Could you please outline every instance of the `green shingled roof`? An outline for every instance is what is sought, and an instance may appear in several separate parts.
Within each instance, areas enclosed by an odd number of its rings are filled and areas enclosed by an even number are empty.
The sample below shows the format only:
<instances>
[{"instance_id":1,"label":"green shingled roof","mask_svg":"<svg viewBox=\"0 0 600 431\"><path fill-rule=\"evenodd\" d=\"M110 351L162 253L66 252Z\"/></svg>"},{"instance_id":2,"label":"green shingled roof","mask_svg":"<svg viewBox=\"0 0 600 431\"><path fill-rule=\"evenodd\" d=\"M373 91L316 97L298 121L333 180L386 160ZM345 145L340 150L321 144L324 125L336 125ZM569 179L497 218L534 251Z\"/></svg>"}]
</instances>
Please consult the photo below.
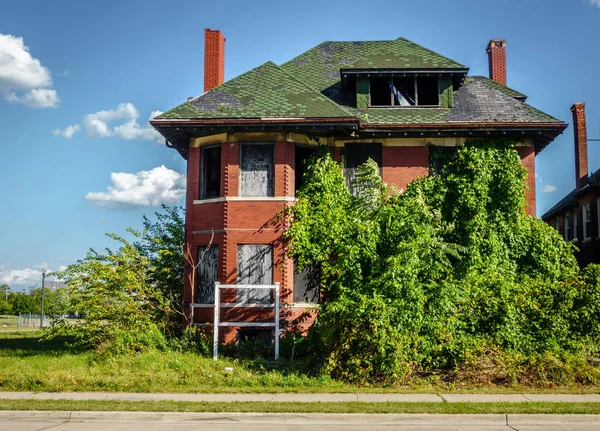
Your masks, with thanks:
<instances>
[{"instance_id":1,"label":"green shingled roof","mask_svg":"<svg viewBox=\"0 0 600 431\"><path fill-rule=\"evenodd\" d=\"M445 115L449 113L451 109L445 108L370 108L372 109L355 110L356 114L360 119L369 124L411 124L438 123L443 121Z\"/></svg>"},{"instance_id":2,"label":"green shingled roof","mask_svg":"<svg viewBox=\"0 0 600 431\"><path fill-rule=\"evenodd\" d=\"M340 69L442 69L457 68L464 69L465 66L403 38L390 41L340 42L324 42L289 61L283 64L281 68L317 90L322 91L340 80Z\"/></svg>"},{"instance_id":3,"label":"green shingled roof","mask_svg":"<svg viewBox=\"0 0 600 431\"><path fill-rule=\"evenodd\" d=\"M354 95L343 91L340 85L340 69L460 69L461 75L466 72L465 66L402 38L390 41L344 42L324 42L280 66L268 62L221 85L159 116L155 120L170 119L194 119L327 118L359 118L365 123L373 125L384 125L442 123L513 123L558 122L556 119L524 103L525 95L482 76L468 77L454 93L454 106L450 108L379 108L357 109Z\"/></svg>"},{"instance_id":4,"label":"green shingled roof","mask_svg":"<svg viewBox=\"0 0 600 431\"><path fill-rule=\"evenodd\" d=\"M352 113L334 102L319 92L312 89L289 74L270 61L227 82L157 117L159 119L197 118L202 119L235 118L330 118L353 117Z\"/></svg>"}]
</instances>

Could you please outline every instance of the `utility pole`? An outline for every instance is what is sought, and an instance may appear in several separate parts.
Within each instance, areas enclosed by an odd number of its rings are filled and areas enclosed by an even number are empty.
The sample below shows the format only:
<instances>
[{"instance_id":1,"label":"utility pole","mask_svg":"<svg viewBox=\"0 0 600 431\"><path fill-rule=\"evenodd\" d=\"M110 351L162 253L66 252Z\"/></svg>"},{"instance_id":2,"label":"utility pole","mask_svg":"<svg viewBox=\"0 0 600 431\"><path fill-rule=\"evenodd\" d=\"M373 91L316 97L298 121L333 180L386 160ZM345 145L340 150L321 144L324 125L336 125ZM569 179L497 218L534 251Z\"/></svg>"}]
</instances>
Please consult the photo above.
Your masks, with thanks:
<instances>
[{"instance_id":1,"label":"utility pole","mask_svg":"<svg viewBox=\"0 0 600 431\"><path fill-rule=\"evenodd\" d=\"M42 283L41 302L41 306L40 325L40 329L43 328L44 312L44 298L45 292L44 288L46 272L46 268L47 267L43 266L42 271Z\"/></svg>"}]
</instances>

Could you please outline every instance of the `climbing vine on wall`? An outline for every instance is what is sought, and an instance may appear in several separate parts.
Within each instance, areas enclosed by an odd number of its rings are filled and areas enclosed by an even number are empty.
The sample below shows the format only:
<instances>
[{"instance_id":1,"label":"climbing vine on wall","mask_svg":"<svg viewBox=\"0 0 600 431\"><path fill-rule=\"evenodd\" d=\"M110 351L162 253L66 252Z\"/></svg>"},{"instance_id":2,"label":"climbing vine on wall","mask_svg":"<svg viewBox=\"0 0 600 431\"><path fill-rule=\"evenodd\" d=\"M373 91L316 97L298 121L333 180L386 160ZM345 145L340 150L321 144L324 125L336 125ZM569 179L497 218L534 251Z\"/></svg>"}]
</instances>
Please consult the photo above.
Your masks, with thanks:
<instances>
[{"instance_id":1,"label":"climbing vine on wall","mask_svg":"<svg viewBox=\"0 0 600 431\"><path fill-rule=\"evenodd\" d=\"M573 246L565 242L556 231L539 220L525 214L525 172L513 142L473 140L446 157L438 175L415 179L403 194L386 186L379 177L377 165L371 160L359 168L351 195L342 175L342 168L323 147L308 164L298 202L291 210L292 224L285 234L291 255L298 260L299 266L316 265L321 269L321 283L326 299L308 338L315 358L323 358L322 367L335 377L358 382L399 382L424 373L457 373L492 352L497 356L512 358L525 369L532 364L546 363L538 358L568 358L585 363L586 355L598 348L600 317L600 280L598 267L592 266L580 272L573 255ZM596 368L585 376L600 376ZM583 315L590 326L580 324Z\"/></svg>"}]
</instances>

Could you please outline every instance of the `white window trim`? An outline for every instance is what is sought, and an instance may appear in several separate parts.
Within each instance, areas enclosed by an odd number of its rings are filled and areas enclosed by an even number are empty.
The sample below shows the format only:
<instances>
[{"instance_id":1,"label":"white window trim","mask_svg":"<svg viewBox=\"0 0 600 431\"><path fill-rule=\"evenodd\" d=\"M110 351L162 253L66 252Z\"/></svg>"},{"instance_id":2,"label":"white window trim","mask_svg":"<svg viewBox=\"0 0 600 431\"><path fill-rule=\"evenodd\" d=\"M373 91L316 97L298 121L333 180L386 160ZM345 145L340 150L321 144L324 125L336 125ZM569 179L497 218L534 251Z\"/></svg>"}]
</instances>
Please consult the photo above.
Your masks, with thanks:
<instances>
[{"instance_id":1,"label":"white window trim","mask_svg":"<svg viewBox=\"0 0 600 431\"><path fill-rule=\"evenodd\" d=\"M565 241L569 242L570 217L571 219L570 214L572 213L567 212L564 216L564 237Z\"/></svg>"},{"instance_id":2,"label":"white window trim","mask_svg":"<svg viewBox=\"0 0 600 431\"><path fill-rule=\"evenodd\" d=\"M577 234L578 236L578 213L577 209L578 208L574 209L572 213L573 217L573 241L576 242L579 240Z\"/></svg>"},{"instance_id":3,"label":"white window trim","mask_svg":"<svg viewBox=\"0 0 600 431\"><path fill-rule=\"evenodd\" d=\"M583 242L587 242L591 240L591 237L589 232L587 232L587 223L586 223L589 216L590 225L591 223L591 207L589 202L587 202L582 205L582 211L583 233Z\"/></svg>"},{"instance_id":4,"label":"white window trim","mask_svg":"<svg viewBox=\"0 0 600 431\"><path fill-rule=\"evenodd\" d=\"M598 198L597 199L597 234L598 234L597 238L600 238L600 197Z\"/></svg>"}]
</instances>

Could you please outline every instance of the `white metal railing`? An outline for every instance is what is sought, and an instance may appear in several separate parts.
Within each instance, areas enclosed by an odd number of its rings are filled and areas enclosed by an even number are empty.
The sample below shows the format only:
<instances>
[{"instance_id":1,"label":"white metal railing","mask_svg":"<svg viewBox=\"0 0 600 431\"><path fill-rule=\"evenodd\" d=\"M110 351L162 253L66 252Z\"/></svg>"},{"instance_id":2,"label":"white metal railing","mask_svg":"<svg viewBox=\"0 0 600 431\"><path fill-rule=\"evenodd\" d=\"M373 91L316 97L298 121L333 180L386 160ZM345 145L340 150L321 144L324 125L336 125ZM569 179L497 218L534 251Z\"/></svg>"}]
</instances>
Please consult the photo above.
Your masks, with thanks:
<instances>
[{"instance_id":1,"label":"white metal railing","mask_svg":"<svg viewBox=\"0 0 600 431\"><path fill-rule=\"evenodd\" d=\"M214 296L215 300L213 327L213 360L217 360L218 356L219 334L219 327L274 327L274 332L275 361L279 359L279 329L280 295L280 283L278 282L272 285L225 285L215 281L215 292ZM273 322L222 322L219 320L220 314L220 308L225 305L220 303L220 289L275 289L274 301L274 305L264 305L264 307L269 307L274 308L274 315ZM239 305L243 307L244 303Z\"/></svg>"}]
</instances>

